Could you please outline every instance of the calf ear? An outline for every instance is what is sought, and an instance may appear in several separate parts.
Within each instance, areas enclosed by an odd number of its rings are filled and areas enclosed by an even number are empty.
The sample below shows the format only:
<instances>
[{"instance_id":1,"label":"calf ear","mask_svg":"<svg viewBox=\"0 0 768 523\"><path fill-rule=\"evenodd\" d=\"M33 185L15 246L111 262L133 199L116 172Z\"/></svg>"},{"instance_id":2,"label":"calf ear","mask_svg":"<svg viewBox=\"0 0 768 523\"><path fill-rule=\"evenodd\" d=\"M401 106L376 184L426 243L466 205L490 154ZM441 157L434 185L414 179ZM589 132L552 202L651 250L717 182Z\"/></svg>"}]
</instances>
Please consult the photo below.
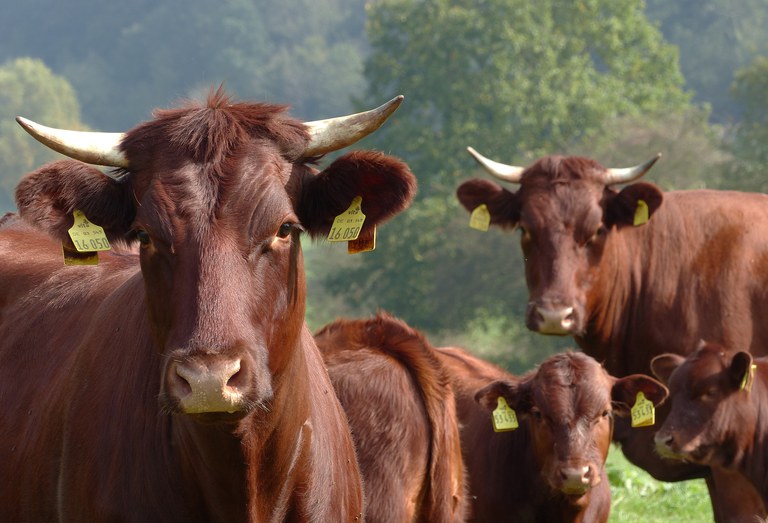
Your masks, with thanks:
<instances>
[{"instance_id":1,"label":"calf ear","mask_svg":"<svg viewBox=\"0 0 768 523\"><path fill-rule=\"evenodd\" d=\"M492 382L481 389L475 394L475 400L482 406L490 411L496 410L498 403L498 398L503 396L508 405L516 411L524 408L524 403L525 391L520 382L504 381L501 380Z\"/></svg>"},{"instance_id":2,"label":"calf ear","mask_svg":"<svg viewBox=\"0 0 768 523\"><path fill-rule=\"evenodd\" d=\"M75 160L62 160L48 164L25 176L18 185L16 191L16 202L20 215L28 222L44 230L56 238L63 240L68 238L68 230L73 224L73 210L81 210L91 222L102 227L110 240L124 237L129 230L135 215L135 211L130 183L118 183L90 165Z\"/></svg>"},{"instance_id":3,"label":"calf ear","mask_svg":"<svg viewBox=\"0 0 768 523\"><path fill-rule=\"evenodd\" d=\"M731 383L738 387L744 382L745 378L750 371L750 368L752 364L752 357L749 353L742 351L738 351L733 357L730 365L728 369L728 373Z\"/></svg>"},{"instance_id":4,"label":"calf ear","mask_svg":"<svg viewBox=\"0 0 768 523\"><path fill-rule=\"evenodd\" d=\"M618 194L615 194L608 200L606 208L605 222L608 227L614 226L641 225L645 223L644 220L636 224L635 217L638 206L644 202L647 207L647 217L650 218L653 214L661 205L663 200L663 194L659 188L649 183L639 182L630 185L621 190Z\"/></svg>"},{"instance_id":5,"label":"calf ear","mask_svg":"<svg viewBox=\"0 0 768 523\"><path fill-rule=\"evenodd\" d=\"M298 204L297 212L303 225L313 237L320 237L328 234L335 218L349 207L353 199L359 195L362 199L361 209L365 217L362 234L372 230L372 226L384 222L409 206L416 192L416 179L405 163L391 156L371 151L356 151L340 157L324 170L305 181Z\"/></svg>"},{"instance_id":6,"label":"calf ear","mask_svg":"<svg viewBox=\"0 0 768 523\"><path fill-rule=\"evenodd\" d=\"M667 353L654 357L651 361L650 366L654 375L665 384L669 384L669 379L673 371L682 364L685 358L677 354Z\"/></svg>"},{"instance_id":7,"label":"calf ear","mask_svg":"<svg viewBox=\"0 0 768 523\"><path fill-rule=\"evenodd\" d=\"M614 412L619 415L629 415L631 407L635 404L638 393L642 392L646 399L650 401L656 406L660 405L667 397L669 393L668 389L660 382L648 376L640 374L636 374L622 378L616 379L612 388L612 400L614 407Z\"/></svg>"},{"instance_id":8,"label":"calf ear","mask_svg":"<svg viewBox=\"0 0 768 523\"><path fill-rule=\"evenodd\" d=\"M482 204L486 205L491 217L491 224L498 225L504 228L515 227L519 220L520 211L516 194L491 181L482 179L472 179L461 184L457 190L457 197L459 201L470 213Z\"/></svg>"}]
</instances>

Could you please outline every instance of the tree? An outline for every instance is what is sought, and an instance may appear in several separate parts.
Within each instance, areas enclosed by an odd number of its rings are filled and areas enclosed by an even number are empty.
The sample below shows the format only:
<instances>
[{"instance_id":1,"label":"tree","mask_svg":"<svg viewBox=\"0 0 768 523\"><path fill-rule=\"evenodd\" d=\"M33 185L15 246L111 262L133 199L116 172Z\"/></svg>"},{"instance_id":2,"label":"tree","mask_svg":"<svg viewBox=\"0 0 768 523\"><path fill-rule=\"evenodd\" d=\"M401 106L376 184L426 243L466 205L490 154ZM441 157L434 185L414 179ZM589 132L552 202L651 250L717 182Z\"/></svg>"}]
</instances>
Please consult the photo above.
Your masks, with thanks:
<instances>
[{"instance_id":1,"label":"tree","mask_svg":"<svg viewBox=\"0 0 768 523\"><path fill-rule=\"evenodd\" d=\"M80 119L80 111L76 95L70 84L63 78L52 73L50 69L40 61L29 58L18 58L0 65L0 159L2 166L0 177L0 210L9 210L13 209L13 190L23 174L49 161L62 157L40 144L29 136L14 120L18 114L49 125L75 129L83 129Z\"/></svg>"},{"instance_id":2,"label":"tree","mask_svg":"<svg viewBox=\"0 0 768 523\"><path fill-rule=\"evenodd\" d=\"M404 157L420 180L420 199L405 213L381 229L378 250L355 261L342 278L332 276L326 281L333 291L356 298L363 308L382 307L429 331L458 331L469 325L495 325L505 333L519 332L528 299L516 234L492 230L484 234L467 228L469 216L456 204L454 191L461 179L483 175L464 150L468 144L505 163L527 164L540 155L561 152L601 133L606 122L652 114L685 112L690 106L690 95L684 92L676 54L644 16L640 0L585 0L576 2L507 0L385 0L369 5L369 36L372 52L366 64L369 104L398 92L407 95L403 108L372 138L379 147ZM559 348L565 341L538 337L536 343ZM499 328L494 319L502 318L504 325Z\"/></svg>"}]
</instances>

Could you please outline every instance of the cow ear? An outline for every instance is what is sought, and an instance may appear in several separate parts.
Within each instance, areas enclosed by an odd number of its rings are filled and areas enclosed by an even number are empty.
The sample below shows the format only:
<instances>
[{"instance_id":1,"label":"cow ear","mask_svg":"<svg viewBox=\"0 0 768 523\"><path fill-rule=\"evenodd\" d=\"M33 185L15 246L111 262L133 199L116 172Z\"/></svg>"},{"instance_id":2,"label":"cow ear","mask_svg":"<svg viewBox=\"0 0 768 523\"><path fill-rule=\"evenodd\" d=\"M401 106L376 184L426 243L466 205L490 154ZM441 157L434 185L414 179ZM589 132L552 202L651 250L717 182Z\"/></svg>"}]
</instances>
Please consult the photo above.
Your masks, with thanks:
<instances>
[{"instance_id":1,"label":"cow ear","mask_svg":"<svg viewBox=\"0 0 768 523\"><path fill-rule=\"evenodd\" d=\"M459 201L470 213L483 204L487 206L491 219L490 223L505 228L515 227L519 221L520 211L516 194L494 182L482 179L472 179L461 184L457 190L457 197Z\"/></svg>"},{"instance_id":2,"label":"cow ear","mask_svg":"<svg viewBox=\"0 0 768 523\"><path fill-rule=\"evenodd\" d=\"M682 364L685 358L677 354L667 353L654 357L651 361L650 366L653 373L660 381L666 384L669 384L669 379L673 371Z\"/></svg>"},{"instance_id":3,"label":"cow ear","mask_svg":"<svg viewBox=\"0 0 768 523\"><path fill-rule=\"evenodd\" d=\"M743 351L739 351L732 358L728 371L729 378L731 383L738 387L743 383L746 383L745 378L748 374L753 361L751 354Z\"/></svg>"},{"instance_id":4,"label":"cow ear","mask_svg":"<svg viewBox=\"0 0 768 523\"><path fill-rule=\"evenodd\" d=\"M605 222L608 227L632 225L640 226L644 224L662 204L663 194L661 190L653 184L643 182L639 182L627 186L608 200L606 208ZM643 209L647 209L647 214Z\"/></svg>"},{"instance_id":5,"label":"cow ear","mask_svg":"<svg viewBox=\"0 0 768 523\"><path fill-rule=\"evenodd\" d=\"M660 382L648 376L640 374L636 374L622 378L616 379L612 388L612 400L616 414L625 416L630 414L630 409L635 403L639 392L642 392L646 399L652 402L655 406L659 406L667 397L669 393L668 389Z\"/></svg>"},{"instance_id":6,"label":"cow ear","mask_svg":"<svg viewBox=\"0 0 768 523\"><path fill-rule=\"evenodd\" d=\"M296 209L302 224L314 238L328 235L335 218L349 208L353 199L358 196L362 198L361 209L365 217L362 234L372 230L373 226L384 222L409 206L416 192L416 179L405 163L391 156L372 151L355 151L339 158L318 174L305 179Z\"/></svg>"},{"instance_id":7,"label":"cow ear","mask_svg":"<svg viewBox=\"0 0 768 523\"><path fill-rule=\"evenodd\" d=\"M496 410L498 404L498 398L503 396L509 406L516 410L520 403L519 399L521 393L519 383L501 380L492 382L481 389L475 394L475 400L482 406L490 411Z\"/></svg>"},{"instance_id":8,"label":"cow ear","mask_svg":"<svg viewBox=\"0 0 768 523\"><path fill-rule=\"evenodd\" d=\"M129 231L135 215L135 210L130 182L119 183L92 166L73 160L61 160L46 165L26 175L19 183L16 190L16 203L20 214L25 220L61 240L68 239L68 230L74 224L73 211L78 210L82 211L90 222L102 227L110 240L123 238Z\"/></svg>"}]
</instances>

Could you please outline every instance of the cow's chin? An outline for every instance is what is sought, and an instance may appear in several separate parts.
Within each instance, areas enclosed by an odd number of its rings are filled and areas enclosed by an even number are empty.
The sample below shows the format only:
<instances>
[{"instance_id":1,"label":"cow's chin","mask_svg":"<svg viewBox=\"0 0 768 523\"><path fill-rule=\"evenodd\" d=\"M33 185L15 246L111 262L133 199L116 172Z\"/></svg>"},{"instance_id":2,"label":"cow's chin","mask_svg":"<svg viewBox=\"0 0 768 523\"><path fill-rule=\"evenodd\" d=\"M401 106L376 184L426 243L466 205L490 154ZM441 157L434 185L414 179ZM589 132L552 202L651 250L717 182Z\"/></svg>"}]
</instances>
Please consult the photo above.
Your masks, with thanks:
<instances>
[{"instance_id":1,"label":"cow's chin","mask_svg":"<svg viewBox=\"0 0 768 523\"><path fill-rule=\"evenodd\" d=\"M564 490L560 491L566 499L571 506L583 508L587 506L589 502L589 494L591 490L591 487L587 487L586 489L577 491L571 490L572 491Z\"/></svg>"},{"instance_id":2,"label":"cow's chin","mask_svg":"<svg viewBox=\"0 0 768 523\"><path fill-rule=\"evenodd\" d=\"M179 414L189 418L200 424L209 425L221 425L236 424L249 415L250 411L241 411L232 413L224 412L213 412L189 414Z\"/></svg>"}]
</instances>

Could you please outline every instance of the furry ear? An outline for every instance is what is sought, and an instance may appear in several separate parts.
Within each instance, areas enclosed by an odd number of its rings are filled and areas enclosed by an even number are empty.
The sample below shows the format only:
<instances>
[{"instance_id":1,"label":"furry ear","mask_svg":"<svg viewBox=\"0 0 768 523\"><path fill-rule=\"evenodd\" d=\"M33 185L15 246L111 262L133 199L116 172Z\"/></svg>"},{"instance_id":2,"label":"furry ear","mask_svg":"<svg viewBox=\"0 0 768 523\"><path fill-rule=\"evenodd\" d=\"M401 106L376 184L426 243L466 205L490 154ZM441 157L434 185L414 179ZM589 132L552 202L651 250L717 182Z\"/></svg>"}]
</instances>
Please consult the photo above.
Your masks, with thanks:
<instances>
[{"instance_id":1,"label":"furry ear","mask_svg":"<svg viewBox=\"0 0 768 523\"><path fill-rule=\"evenodd\" d=\"M384 222L409 206L416 192L416 179L404 162L382 153L370 151L357 151L342 156L321 172L305 180L298 203L297 213L302 223L313 237L321 237L327 235L336 216L344 212L356 196L362 197L361 211L366 216L361 236L371 231L373 226Z\"/></svg>"},{"instance_id":2,"label":"furry ear","mask_svg":"<svg viewBox=\"0 0 768 523\"><path fill-rule=\"evenodd\" d=\"M677 354L667 353L654 357L651 361L650 366L654 375L665 384L669 384L669 379L674 370L682 364L685 358Z\"/></svg>"},{"instance_id":3,"label":"furry ear","mask_svg":"<svg viewBox=\"0 0 768 523\"><path fill-rule=\"evenodd\" d=\"M516 194L494 182L482 179L472 179L461 184L457 190L457 198L467 211L471 212L483 203L487 205L491 218L491 224L498 225L504 228L512 228L516 226L519 220L520 209L517 200Z\"/></svg>"},{"instance_id":4,"label":"furry ear","mask_svg":"<svg viewBox=\"0 0 768 523\"><path fill-rule=\"evenodd\" d=\"M731 383L738 387L740 387L742 383L746 383L744 378L750 373L752 362L752 357L748 352L741 351L734 354L728 369L728 373Z\"/></svg>"},{"instance_id":5,"label":"furry ear","mask_svg":"<svg viewBox=\"0 0 768 523\"><path fill-rule=\"evenodd\" d=\"M490 411L495 410L498 404L498 397L504 397L508 405L519 413L527 411L525 398L527 389L523 386L523 382L515 382L503 380L499 380L491 383L480 389L475 395L475 400L482 406Z\"/></svg>"},{"instance_id":6,"label":"furry ear","mask_svg":"<svg viewBox=\"0 0 768 523\"><path fill-rule=\"evenodd\" d=\"M135 213L130 183L119 183L106 176L102 172L91 166L75 160L61 160L46 165L26 175L16 187L16 202L20 215L29 223L47 232L54 237L63 240L68 240L68 230L73 224L73 210L81 210L91 222L102 227L110 240L122 238L129 232Z\"/></svg>"},{"instance_id":7,"label":"furry ear","mask_svg":"<svg viewBox=\"0 0 768 523\"><path fill-rule=\"evenodd\" d=\"M636 374L622 378L616 379L612 388L612 401L614 405L614 412L619 415L630 415L630 410L636 400L638 392L643 392L643 395L657 407L668 397L669 393L668 389L660 382L648 376L640 374Z\"/></svg>"},{"instance_id":8,"label":"furry ear","mask_svg":"<svg viewBox=\"0 0 768 523\"><path fill-rule=\"evenodd\" d=\"M653 184L643 182L639 182L630 185L621 190L618 194L613 195L609 200L607 204L606 211L605 222L608 227L615 225L620 227L634 224L635 213L638 207L638 201L644 202L648 210L648 219L659 208L663 200L663 194L661 190Z\"/></svg>"}]
</instances>

